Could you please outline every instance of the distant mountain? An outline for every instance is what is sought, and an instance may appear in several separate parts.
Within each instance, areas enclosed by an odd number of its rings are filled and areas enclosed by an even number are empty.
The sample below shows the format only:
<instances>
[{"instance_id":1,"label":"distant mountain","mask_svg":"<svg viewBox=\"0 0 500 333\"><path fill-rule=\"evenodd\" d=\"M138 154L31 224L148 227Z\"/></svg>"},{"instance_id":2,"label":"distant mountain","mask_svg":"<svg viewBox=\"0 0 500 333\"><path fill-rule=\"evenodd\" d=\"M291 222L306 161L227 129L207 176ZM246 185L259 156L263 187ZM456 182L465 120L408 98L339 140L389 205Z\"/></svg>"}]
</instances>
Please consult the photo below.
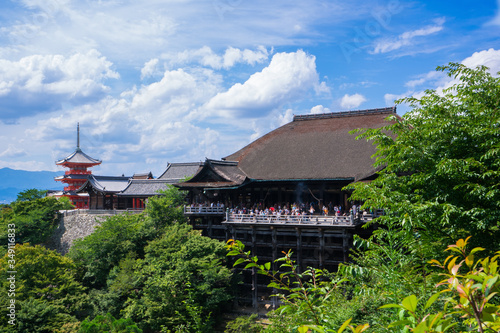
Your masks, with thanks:
<instances>
[{"instance_id":1,"label":"distant mountain","mask_svg":"<svg viewBox=\"0 0 500 333\"><path fill-rule=\"evenodd\" d=\"M15 200L19 192L29 189L35 188L41 190L62 190L64 186L59 182L54 181L54 177L64 174L64 172L34 171L15 170L8 168L2 168L0 171L0 203L9 203Z\"/></svg>"}]
</instances>

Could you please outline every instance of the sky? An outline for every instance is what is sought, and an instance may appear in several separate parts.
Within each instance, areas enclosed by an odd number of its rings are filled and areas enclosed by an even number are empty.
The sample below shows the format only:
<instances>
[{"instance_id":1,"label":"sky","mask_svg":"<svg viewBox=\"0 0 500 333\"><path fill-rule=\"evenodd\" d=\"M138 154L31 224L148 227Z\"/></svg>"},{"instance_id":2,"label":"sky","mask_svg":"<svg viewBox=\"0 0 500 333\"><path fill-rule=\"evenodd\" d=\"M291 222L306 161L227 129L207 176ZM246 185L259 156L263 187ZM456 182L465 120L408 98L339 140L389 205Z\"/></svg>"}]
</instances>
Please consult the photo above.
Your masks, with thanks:
<instances>
[{"instance_id":1,"label":"sky","mask_svg":"<svg viewBox=\"0 0 500 333\"><path fill-rule=\"evenodd\" d=\"M406 96L421 96L426 89L439 89L449 84L449 78L435 68L450 62L459 62L471 67L487 65L495 75L500 69L500 0L455 1L351 0L266 1L220 0L5 0L0 3L0 167L33 171L63 171L54 162L73 153L76 146L76 127L80 123L80 146L85 153L103 162L92 171L100 175L129 175L151 171L155 177L159 176L170 162L195 162L225 157L274 129L291 121L294 115L378 108L393 106L396 99ZM408 111L408 106L398 105L398 115Z\"/></svg>"}]
</instances>

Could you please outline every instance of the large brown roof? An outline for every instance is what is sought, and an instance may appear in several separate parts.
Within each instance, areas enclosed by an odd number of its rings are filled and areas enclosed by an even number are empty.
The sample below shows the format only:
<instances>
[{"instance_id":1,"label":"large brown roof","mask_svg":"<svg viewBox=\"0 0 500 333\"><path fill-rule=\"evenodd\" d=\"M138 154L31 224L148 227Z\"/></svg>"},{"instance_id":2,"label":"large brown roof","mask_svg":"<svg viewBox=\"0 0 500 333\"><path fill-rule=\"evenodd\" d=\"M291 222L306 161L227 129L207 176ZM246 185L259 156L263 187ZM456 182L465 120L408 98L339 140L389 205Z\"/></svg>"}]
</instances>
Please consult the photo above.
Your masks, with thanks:
<instances>
[{"instance_id":1,"label":"large brown roof","mask_svg":"<svg viewBox=\"0 0 500 333\"><path fill-rule=\"evenodd\" d=\"M372 165L374 161L371 157L375 152L375 146L365 140L355 140L356 135L349 134L349 131L360 128L378 128L388 124L385 119L390 115L396 115L396 107L389 108L307 115L295 116L293 121L265 135L238 151L224 158L225 161L238 161L238 166L249 178L259 180L336 179L361 179L372 175L375 171Z\"/></svg>"}]
</instances>

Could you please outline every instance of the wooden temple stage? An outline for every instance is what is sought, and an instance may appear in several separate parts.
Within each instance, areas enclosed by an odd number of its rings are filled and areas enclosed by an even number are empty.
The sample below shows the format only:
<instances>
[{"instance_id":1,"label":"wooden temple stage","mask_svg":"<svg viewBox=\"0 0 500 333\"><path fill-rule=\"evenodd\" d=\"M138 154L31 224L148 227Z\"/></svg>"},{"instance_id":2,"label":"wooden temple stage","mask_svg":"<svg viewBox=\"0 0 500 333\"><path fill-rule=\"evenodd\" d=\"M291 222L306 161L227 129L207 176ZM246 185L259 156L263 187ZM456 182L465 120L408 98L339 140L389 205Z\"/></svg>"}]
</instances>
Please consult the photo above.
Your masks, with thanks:
<instances>
[{"instance_id":1,"label":"wooden temple stage","mask_svg":"<svg viewBox=\"0 0 500 333\"><path fill-rule=\"evenodd\" d=\"M361 227L367 222L378 216L381 212L377 214L362 214L345 216L301 215L256 215L231 213L221 207L196 207L184 206L184 212L194 229L201 230L203 235L223 241L234 239L240 240L252 254L258 256L260 263L273 262L273 271L278 269L274 261L283 256L283 252L293 251L292 258L301 272L308 267L325 269L335 271L340 263L349 261L349 252L352 245L353 235L368 235L371 231ZM238 302L256 307L265 306L277 307L277 300L270 297L271 291L267 286L269 282L267 277L258 274L254 271L247 270L243 275L244 290L248 291L241 296ZM240 272L242 267L235 267Z\"/></svg>"}]
</instances>

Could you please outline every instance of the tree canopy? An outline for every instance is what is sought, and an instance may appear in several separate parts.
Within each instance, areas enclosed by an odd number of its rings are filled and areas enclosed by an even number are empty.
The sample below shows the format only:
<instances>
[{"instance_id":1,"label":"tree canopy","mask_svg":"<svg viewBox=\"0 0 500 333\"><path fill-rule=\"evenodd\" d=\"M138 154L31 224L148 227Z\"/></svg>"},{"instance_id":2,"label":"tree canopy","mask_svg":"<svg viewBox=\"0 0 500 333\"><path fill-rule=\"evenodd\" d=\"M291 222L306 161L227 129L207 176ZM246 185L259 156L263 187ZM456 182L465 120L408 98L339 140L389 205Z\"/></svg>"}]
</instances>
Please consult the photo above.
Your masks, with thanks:
<instances>
[{"instance_id":1,"label":"tree canopy","mask_svg":"<svg viewBox=\"0 0 500 333\"><path fill-rule=\"evenodd\" d=\"M499 228L500 218L500 78L491 76L486 67L468 68L461 64L451 63L447 66L437 67L453 79L453 85L441 91L427 90L422 98L411 97L402 99L397 103L409 103L413 108L402 117L391 117L392 124L380 129L364 129L357 138L371 140L377 145L375 167L384 167L372 183L355 183L352 199L365 201L364 208L385 208L386 215L380 218L377 222L387 225L395 224L433 242L448 244L472 234L472 241L497 248L500 240Z\"/></svg>"}]
</instances>

